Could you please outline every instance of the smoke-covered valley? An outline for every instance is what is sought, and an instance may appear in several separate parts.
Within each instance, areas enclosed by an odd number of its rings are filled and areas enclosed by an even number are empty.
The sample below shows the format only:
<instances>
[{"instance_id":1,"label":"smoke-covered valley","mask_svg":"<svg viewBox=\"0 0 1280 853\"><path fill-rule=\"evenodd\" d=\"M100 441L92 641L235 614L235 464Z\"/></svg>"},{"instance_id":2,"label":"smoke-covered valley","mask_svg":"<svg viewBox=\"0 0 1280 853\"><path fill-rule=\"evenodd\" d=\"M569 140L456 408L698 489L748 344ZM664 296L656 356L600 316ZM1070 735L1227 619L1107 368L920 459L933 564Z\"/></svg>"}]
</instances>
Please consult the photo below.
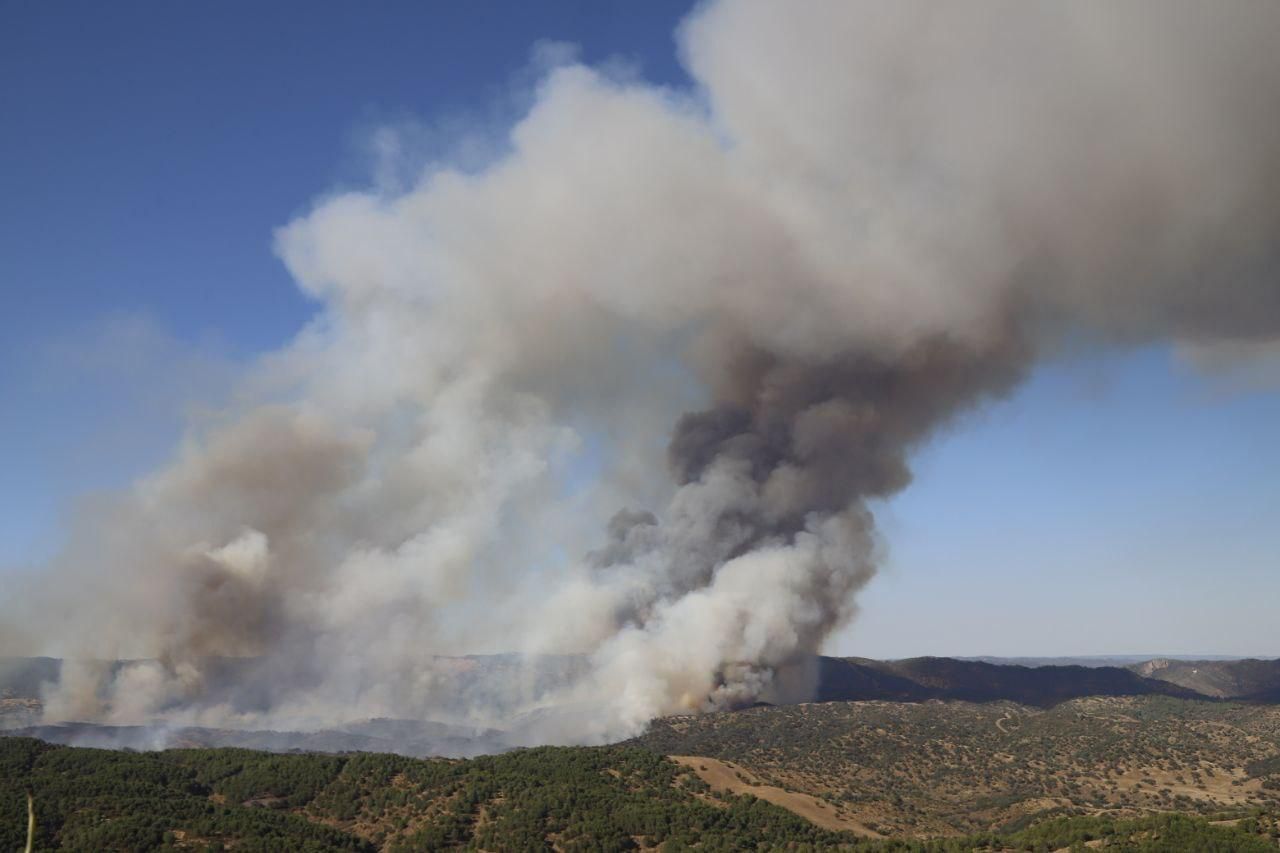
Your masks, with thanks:
<instances>
[{"instance_id":1,"label":"smoke-covered valley","mask_svg":"<svg viewBox=\"0 0 1280 853\"><path fill-rule=\"evenodd\" d=\"M910 454L966 413L1013 390L1039 363L1077 347L1176 346L1196 361L1273 356L1280 343L1280 6L1261 0L1225 4L1106 2L957 4L724 0L699 7L677 33L692 89L657 88L625 72L566 63L545 72L529 109L496 145L505 152L479 170L422 162L412 185L332 193L275 235L278 254L319 312L291 343L260 360L219 415L192 427L168 465L79 514L62 552L5 602L0 637L8 651L68 658L42 696L44 720L312 731L367 719L432 720L476 732L522 726L530 742L595 743L633 735L655 716L809 697L817 685L805 663L850 619L881 558L875 504L910 486ZM458 690L463 655L504 653L537 661L478 691Z\"/></svg>"}]
</instances>

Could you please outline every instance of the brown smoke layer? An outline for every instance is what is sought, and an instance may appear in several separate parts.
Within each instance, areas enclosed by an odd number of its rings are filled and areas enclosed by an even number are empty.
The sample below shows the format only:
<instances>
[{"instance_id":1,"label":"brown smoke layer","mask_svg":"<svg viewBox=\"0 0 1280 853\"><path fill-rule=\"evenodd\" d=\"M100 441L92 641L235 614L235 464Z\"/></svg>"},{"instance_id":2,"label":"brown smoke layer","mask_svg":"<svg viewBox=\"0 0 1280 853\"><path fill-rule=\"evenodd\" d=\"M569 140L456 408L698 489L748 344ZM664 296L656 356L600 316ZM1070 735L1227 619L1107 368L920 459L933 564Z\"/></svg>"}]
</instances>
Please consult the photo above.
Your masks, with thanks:
<instances>
[{"instance_id":1,"label":"brown smoke layer","mask_svg":"<svg viewBox=\"0 0 1280 853\"><path fill-rule=\"evenodd\" d=\"M720 707L804 690L785 673L854 615L856 594L875 572L879 548L872 505L909 485L911 451L967 410L1010 391L1037 361L1076 341L1117 347L1162 340L1196 353L1274 358L1280 335L1280 3L993 0L980 3L724 0L701 7L678 32L694 91L669 91L571 63L548 71L502 157L478 172L429 163L412 187L335 194L278 233L278 252L321 313L287 348L264 359L217 423L193 430L172 463L83 515L63 554L5 617L16 646L80 659L47 694L47 717L295 728L365 717L448 718L504 727L523 720L533 740L590 741L630 734L656 714ZM562 680L508 673L501 690L459 691L471 651L580 656Z\"/></svg>"}]
</instances>

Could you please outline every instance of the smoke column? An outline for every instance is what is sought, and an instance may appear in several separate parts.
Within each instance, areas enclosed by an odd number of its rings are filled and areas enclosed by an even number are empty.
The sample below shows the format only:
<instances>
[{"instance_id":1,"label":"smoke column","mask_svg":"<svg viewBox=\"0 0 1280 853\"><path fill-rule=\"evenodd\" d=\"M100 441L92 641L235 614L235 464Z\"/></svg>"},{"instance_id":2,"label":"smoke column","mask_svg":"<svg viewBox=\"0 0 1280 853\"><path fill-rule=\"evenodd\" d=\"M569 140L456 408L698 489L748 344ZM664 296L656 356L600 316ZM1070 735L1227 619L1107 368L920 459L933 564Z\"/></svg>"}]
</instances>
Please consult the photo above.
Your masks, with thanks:
<instances>
[{"instance_id":1,"label":"smoke column","mask_svg":"<svg viewBox=\"0 0 1280 853\"><path fill-rule=\"evenodd\" d=\"M276 235L280 257L322 310L288 347L263 359L221 417L192 429L172 463L82 515L65 550L3 621L30 647L87 661L126 657L132 665L70 665L46 697L48 719L148 720L298 727L372 716L538 722L534 740L591 741L631 734L654 715L730 706L794 689L779 675L854 615L857 591L874 575L879 547L870 503L909 486L911 451L965 411L1010 391L1037 362L1069 345L1125 346L1163 340L1195 352L1275 354L1280 337L1280 4L1265 0L1220 3L1004 0L975 3L725 0L698 8L677 33L695 88L677 92L571 63L549 70L498 159L477 172L428 163L412 186L331 195ZM472 651L575 656L563 682L515 674L500 692L458 693Z\"/></svg>"}]
</instances>

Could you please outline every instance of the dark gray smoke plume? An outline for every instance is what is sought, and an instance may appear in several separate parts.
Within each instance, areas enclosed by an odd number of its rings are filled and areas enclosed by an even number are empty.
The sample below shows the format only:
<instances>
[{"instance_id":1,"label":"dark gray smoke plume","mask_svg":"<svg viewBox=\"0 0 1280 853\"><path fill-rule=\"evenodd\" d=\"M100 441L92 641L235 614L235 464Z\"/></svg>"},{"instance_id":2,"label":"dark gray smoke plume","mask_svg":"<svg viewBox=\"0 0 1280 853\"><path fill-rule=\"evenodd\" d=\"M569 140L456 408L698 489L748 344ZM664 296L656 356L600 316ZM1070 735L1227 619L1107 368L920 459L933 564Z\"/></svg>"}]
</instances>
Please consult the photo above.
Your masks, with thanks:
<instances>
[{"instance_id":1,"label":"dark gray smoke plume","mask_svg":"<svg viewBox=\"0 0 1280 853\"><path fill-rule=\"evenodd\" d=\"M29 644L84 659L139 658L124 668L69 667L48 697L47 717L274 727L321 726L359 717L437 717L503 727L519 716L541 740L592 740L628 734L656 714L730 705L790 691L778 676L853 616L857 591L875 572L878 546L870 503L908 486L910 452L961 413L1011 389L1037 362L1075 341L1110 347L1166 340L1207 363L1225 353L1273 359L1280 341L1280 4L1265 0L1220 3L1014 0L977 3L726 0L701 7L679 30L682 54L698 87L677 93L570 64L547 73L529 113L510 130L509 153L479 173L431 165L408 191L374 190L332 196L278 234L280 256L323 313L284 350L265 359L220 423L191 433L174 462L83 520L66 551L6 623L24 630ZM562 681L512 676L501 692L458 693L470 652L582 655ZM230 687L211 661L243 660Z\"/></svg>"}]
</instances>

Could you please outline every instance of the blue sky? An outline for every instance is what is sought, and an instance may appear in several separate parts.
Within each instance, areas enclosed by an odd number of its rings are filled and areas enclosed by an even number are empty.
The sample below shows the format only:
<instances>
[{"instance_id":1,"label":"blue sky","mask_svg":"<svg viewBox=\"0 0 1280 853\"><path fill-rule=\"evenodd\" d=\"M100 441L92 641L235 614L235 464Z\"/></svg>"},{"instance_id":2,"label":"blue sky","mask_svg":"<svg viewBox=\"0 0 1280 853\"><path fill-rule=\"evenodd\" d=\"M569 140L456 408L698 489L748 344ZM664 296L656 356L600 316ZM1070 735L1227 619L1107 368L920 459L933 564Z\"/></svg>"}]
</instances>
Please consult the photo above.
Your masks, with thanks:
<instances>
[{"instance_id":1,"label":"blue sky","mask_svg":"<svg viewBox=\"0 0 1280 853\"><path fill-rule=\"evenodd\" d=\"M0 566L35 562L56 548L59 519L81 494L119 486L167 458L185 417L229 388L240 365L285 343L314 312L271 251L273 232L327 191L369 181L377 127L413 125L427 154L466 127L498 124L519 109L519 88L536 42L577 43L587 63L622 60L652 83L687 85L675 55L673 28L690 3L589 0L531 4L476 1L466 3L135 3L5 4L0 12L0 381L5 416L0 420ZM880 511L888 547L888 565L863 596L863 618L836 639L834 650L852 654L1280 653L1272 609L1280 597L1280 395L1274 386L1232 384L1198 375L1165 348L1070 356L1043 367L1017 394L938 437L916 460L917 483Z\"/></svg>"},{"instance_id":2,"label":"blue sky","mask_svg":"<svg viewBox=\"0 0 1280 853\"><path fill-rule=\"evenodd\" d=\"M225 386L225 375L234 365L287 342L313 311L272 252L273 231L335 188L368 182L374 131L386 124L423 123L428 146L433 127L498 121L531 58L535 43L550 40L577 44L589 63L621 58L655 82L677 84L687 80L675 58L673 28L690 3L576 1L539 5L480 1L472 3L382 3L376 17L351 3L129 3L6 4L0 12L0 153L5 198L0 206L0 380L6 416L0 422L0 451L8 473L0 500L0 565L48 553L57 540L51 528L71 495L119 484L164 459L181 424L182 408ZM194 363L205 387L188 389Z\"/></svg>"}]
</instances>

